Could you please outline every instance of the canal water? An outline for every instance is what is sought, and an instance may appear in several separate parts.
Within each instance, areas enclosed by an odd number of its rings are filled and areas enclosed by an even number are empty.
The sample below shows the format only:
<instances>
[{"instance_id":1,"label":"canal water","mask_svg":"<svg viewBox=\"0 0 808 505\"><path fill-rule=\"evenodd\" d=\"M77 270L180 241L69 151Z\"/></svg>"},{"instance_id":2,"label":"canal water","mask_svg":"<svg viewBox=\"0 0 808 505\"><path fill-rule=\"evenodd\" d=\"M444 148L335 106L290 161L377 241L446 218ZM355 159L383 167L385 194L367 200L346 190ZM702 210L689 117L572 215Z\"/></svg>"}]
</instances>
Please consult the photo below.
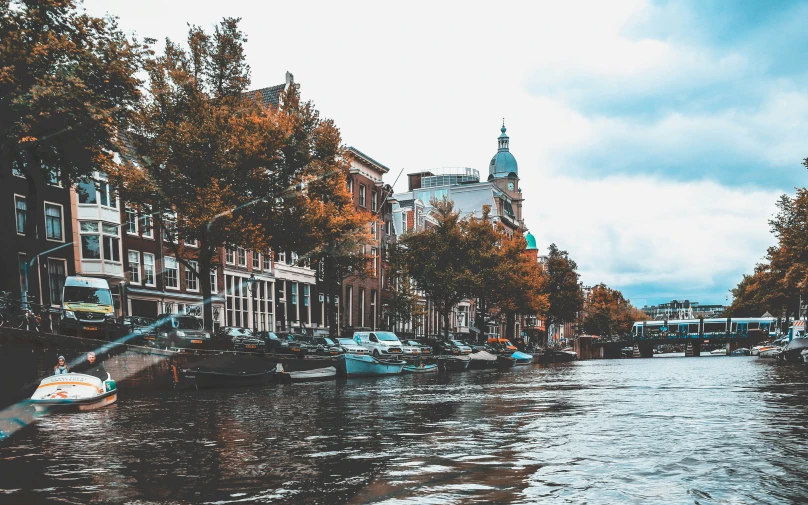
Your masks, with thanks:
<instances>
[{"instance_id":1,"label":"canal water","mask_svg":"<svg viewBox=\"0 0 808 505\"><path fill-rule=\"evenodd\" d=\"M263 389L133 393L121 392L117 406L89 413L50 415L0 447L0 503L125 503L148 504L200 503L219 504L270 503L350 504L557 503L727 504L744 503L808 503L808 366L780 366L757 357L700 357L591 361L516 369L274 386Z\"/></svg>"}]
</instances>

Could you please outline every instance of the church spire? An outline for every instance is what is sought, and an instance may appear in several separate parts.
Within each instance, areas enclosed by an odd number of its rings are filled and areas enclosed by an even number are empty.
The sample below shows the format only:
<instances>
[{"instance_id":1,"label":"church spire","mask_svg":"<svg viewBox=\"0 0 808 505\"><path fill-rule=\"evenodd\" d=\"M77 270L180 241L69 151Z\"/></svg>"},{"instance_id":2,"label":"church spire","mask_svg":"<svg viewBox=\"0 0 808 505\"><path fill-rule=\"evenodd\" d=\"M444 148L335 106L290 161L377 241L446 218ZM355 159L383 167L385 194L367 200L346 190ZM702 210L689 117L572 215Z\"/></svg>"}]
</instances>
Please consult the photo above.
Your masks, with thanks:
<instances>
[{"instance_id":1,"label":"church spire","mask_svg":"<svg viewBox=\"0 0 808 505\"><path fill-rule=\"evenodd\" d=\"M498 139L498 152L509 151L509 138L506 133L506 128L504 122L504 117L503 122L501 129L501 134Z\"/></svg>"}]
</instances>

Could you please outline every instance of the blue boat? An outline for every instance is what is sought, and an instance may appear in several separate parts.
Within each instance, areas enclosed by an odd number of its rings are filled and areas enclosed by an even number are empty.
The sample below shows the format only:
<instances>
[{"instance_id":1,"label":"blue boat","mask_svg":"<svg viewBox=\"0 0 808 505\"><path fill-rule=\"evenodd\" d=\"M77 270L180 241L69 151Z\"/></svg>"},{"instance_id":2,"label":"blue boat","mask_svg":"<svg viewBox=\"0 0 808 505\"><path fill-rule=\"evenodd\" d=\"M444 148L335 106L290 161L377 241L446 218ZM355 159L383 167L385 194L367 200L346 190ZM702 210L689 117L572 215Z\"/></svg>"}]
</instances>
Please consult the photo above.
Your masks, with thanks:
<instances>
[{"instance_id":1,"label":"blue boat","mask_svg":"<svg viewBox=\"0 0 808 505\"><path fill-rule=\"evenodd\" d=\"M422 373L437 372L438 368L437 364L422 364L420 365L407 365L403 367L403 373Z\"/></svg>"},{"instance_id":2,"label":"blue boat","mask_svg":"<svg viewBox=\"0 0 808 505\"><path fill-rule=\"evenodd\" d=\"M527 365L532 364L533 360L533 356L532 355L516 351L510 356L514 361L513 366Z\"/></svg>"},{"instance_id":3,"label":"blue boat","mask_svg":"<svg viewBox=\"0 0 808 505\"><path fill-rule=\"evenodd\" d=\"M401 374L403 367L408 364L404 361L382 361L368 355L343 354L338 357L337 366L340 375L347 377L372 376L380 376Z\"/></svg>"}]
</instances>

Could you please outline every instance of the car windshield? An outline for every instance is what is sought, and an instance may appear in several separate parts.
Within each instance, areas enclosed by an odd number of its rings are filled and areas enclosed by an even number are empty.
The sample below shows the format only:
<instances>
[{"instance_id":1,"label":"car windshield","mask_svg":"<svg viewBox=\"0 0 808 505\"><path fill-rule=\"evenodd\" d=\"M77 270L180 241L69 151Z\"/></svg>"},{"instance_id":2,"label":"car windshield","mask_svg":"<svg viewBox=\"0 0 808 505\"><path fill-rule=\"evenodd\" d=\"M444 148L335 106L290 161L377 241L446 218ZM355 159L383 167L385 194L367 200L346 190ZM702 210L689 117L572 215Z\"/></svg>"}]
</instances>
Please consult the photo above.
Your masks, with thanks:
<instances>
[{"instance_id":1,"label":"car windshield","mask_svg":"<svg viewBox=\"0 0 808 505\"><path fill-rule=\"evenodd\" d=\"M64 286L64 297L63 301L67 303L89 303L105 305L112 305L112 300L110 290L106 289L81 286Z\"/></svg>"},{"instance_id":2,"label":"car windshield","mask_svg":"<svg viewBox=\"0 0 808 505\"><path fill-rule=\"evenodd\" d=\"M272 332L268 332L268 338L274 340L280 340L278 336Z\"/></svg>"},{"instance_id":3,"label":"car windshield","mask_svg":"<svg viewBox=\"0 0 808 505\"><path fill-rule=\"evenodd\" d=\"M175 328L182 329L197 330L202 329L202 321L196 318L192 317L188 317L182 316L174 319L173 325Z\"/></svg>"},{"instance_id":4,"label":"car windshield","mask_svg":"<svg viewBox=\"0 0 808 505\"><path fill-rule=\"evenodd\" d=\"M419 346L420 344L418 342L414 341L407 341L407 344L413 346Z\"/></svg>"},{"instance_id":5,"label":"car windshield","mask_svg":"<svg viewBox=\"0 0 808 505\"><path fill-rule=\"evenodd\" d=\"M227 334L235 336L252 336L252 331L248 329L244 328L236 327L235 327L227 329Z\"/></svg>"},{"instance_id":6,"label":"car windshield","mask_svg":"<svg viewBox=\"0 0 808 505\"><path fill-rule=\"evenodd\" d=\"M154 322L153 320L148 318L142 317L135 317L133 318L132 319L132 323L136 325L143 326L148 326L153 324Z\"/></svg>"},{"instance_id":7,"label":"car windshield","mask_svg":"<svg viewBox=\"0 0 808 505\"><path fill-rule=\"evenodd\" d=\"M340 338L342 339L338 339L338 342L343 345L354 345L357 343L351 339L345 338Z\"/></svg>"},{"instance_id":8,"label":"car windshield","mask_svg":"<svg viewBox=\"0 0 808 505\"><path fill-rule=\"evenodd\" d=\"M398 341L397 337L394 333L390 332L377 332L376 335L379 341Z\"/></svg>"},{"instance_id":9,"label":"car windshield","mask_svg":"<svg viewBox=\"0 0 808 505\"><path fill-rule=\"evenodd\" d=\"M335 342L331 339L326 337L326 338L321 339L323 340L325 344L330 345L335 345Z\"/></svg>"}]
</instances>

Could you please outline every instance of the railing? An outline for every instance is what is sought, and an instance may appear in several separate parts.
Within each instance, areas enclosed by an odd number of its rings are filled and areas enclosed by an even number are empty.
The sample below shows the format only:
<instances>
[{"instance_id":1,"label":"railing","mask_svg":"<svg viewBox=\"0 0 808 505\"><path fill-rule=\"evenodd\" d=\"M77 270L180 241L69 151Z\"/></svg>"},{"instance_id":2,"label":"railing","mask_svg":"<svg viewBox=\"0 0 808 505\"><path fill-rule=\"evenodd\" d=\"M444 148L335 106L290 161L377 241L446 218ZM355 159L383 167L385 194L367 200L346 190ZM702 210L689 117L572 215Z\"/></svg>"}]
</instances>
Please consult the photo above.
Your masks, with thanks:
<instances>
[{"instance_id":1,"label":"railing","mask_svg":"<svg viewBox=\"0 0 808 505\"><path fill-rule=\"evenodd\" d=\"M54 327L53 320L54 315L58 316L59 312L52 309L51 307L12 297L9 292L0 292L0 326L44 332L52 332Z\"/></svg>"}]
</instances>

